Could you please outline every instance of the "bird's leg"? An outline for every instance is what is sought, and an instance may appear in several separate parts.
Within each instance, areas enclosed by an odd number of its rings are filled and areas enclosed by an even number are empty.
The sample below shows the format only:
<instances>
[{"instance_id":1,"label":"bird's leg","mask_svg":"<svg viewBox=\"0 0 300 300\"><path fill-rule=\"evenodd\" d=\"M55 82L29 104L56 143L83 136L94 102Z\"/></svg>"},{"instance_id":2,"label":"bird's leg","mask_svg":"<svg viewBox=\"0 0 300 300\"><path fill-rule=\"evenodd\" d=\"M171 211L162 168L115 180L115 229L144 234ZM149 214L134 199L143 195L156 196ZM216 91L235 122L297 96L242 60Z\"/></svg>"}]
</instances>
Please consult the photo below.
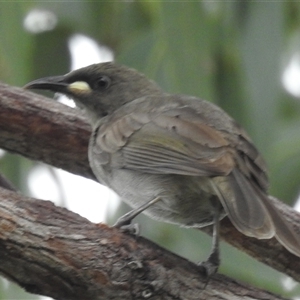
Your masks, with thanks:
<instances>
[{"instance_id":1,"label":"bird's leg","mask_svg":"<svg viewBox=\"0 0 300 300\"><path fill-rule=\"evenodd\" d=\"M204 267L206 275L208 279L217 272L218 268L220 264L219 247L219 239L220 219L220 215L222 210L222 206L220 202L221 201L215 201L214 206L215 214L214 212L213 225L212 245L212 249L207 261L203 262L199 264L201 267ZM225 197L222 192L215 183L212 178L211 180L209 180L211 186L216 195L219 199L223 199L222 203L223 202L225 201L224 198Z\"/></svg>"},{"instance_id":2,"label":"bird's leg","mask_svg":"<svg viewBox=\"0 0 300 300\"><path fill-rule=\"evenodd\" d=\"M220 215L222 210L222 206L219 200L214 203L215 214L214 212L213 225L212 245L212 249L210 254L208 258L205 262L200 263L199 265L205 269L205 271L207 278L208 279L217 272L218 268L220 264L219 247L219 241ZM224 198L224 196L222 192L218 187L213 180L209 181L217 197L220 199Z\"/></svg>"},{"instance_id":3,"label":"bird's leg","mask_svg":"<svg viewBox=\"0 0 300 300\"><path fill-rule=\"evenodd\" d=\"M120 217L117 221L113 226L114 227L120 228L131 231L132 227L131 222L134 218L149 207L157 202L162 199L159 197L157 197L145 203L139 207L135 209L134 209ZM132 226L136 227L135 225ZM134 230L137 231L139 230Z\"/></svg>"},{"instance_id":4,"label":"bird's leg","mask_svg":"<svg viewBox=\"0 0 300 300\"><path fill-rule=\"evenodd\" d=\"M220 227L219 222L221 207L220 203L219 202L215 208L214 221L213 225L212 246L211 253L206 261L199 264L199 266L203 267L205 270L206 275L207 279L208 279L217 272L218 268L220 264L219 249L219 229Z\"/></svg>"}]
</instances>

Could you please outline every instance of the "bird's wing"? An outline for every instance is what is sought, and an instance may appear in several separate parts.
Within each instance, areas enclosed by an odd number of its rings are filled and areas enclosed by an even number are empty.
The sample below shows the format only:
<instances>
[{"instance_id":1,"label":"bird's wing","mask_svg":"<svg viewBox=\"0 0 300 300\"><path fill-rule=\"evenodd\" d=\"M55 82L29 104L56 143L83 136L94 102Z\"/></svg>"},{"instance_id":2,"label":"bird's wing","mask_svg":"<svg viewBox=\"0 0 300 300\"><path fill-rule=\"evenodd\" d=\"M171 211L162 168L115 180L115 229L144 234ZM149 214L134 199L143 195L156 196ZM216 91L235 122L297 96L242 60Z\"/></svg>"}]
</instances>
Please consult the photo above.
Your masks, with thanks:
<instances>
[{"instance_id":1,"label":"bird's wing","mask_svg":"<svg viewBox=\"0 0 300 300\"><path fill-rule=\"evenodd\" d=\"M233 151L229 143L220 132L205 123L197 113L183 107L160 112L144 113L132 112L126 115L121 116L101 126L97 134L96 140L96 144L101 145L102 150L111 154L118 153L118 167L141 171L154 174L177 174L195 176L213 176L226 175L231 171L235 164L233 157Z\"/></svg>"}]
</instances>

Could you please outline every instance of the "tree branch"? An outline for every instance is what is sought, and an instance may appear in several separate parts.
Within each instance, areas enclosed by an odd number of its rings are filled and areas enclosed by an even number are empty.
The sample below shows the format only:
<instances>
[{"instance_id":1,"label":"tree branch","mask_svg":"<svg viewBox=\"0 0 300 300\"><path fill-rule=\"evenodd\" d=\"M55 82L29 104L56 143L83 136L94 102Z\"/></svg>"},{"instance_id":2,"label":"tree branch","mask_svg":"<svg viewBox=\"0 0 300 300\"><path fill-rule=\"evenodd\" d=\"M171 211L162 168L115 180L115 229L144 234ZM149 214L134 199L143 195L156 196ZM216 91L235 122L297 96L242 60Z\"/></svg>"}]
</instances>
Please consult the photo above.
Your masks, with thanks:
<instances>
[{"instance_id":1,"label":"tree branch","mask_svg":"<svg viewBox=\"0 0 300 300\"><path fill-rule=\"evenodd\" d=\"M51 202L33 199L24 197L14 192L0 188L0 272L30 292L46 295L58 299L70 300L81 299L90 300L103 299L160 299L164 300L173 299L179 300L224 299L234 299L242 297L249 299L279 300L283 298L271 294L236 282L222 275L217 274L209 281L208 286L204 289L206 283L197 266L141 237L129 236L114 228L110 228L103 224L93 224L84 218L63 208L57 207Z\"/></svg>"},{"instance_id":2,"label":"tree branch","mask_svg":"<svg viewBox=\"0 0 300 300\"><path fill-rule=\"evenodd\" d=\"M88 141L91 131L90 127L78 111L46 98L19 88L10 87L0 83L0 147L7 150L24 156L34 160L39 160L70 172L95 179L89 166L87 156ZM244 236L235 229L228 219L221 221L221 234L224 240L266 264L300 281L300 259L287 251L274 239L268 240L259 240ZM284 204L274 200L294 227L300 233L299 215ZM50 218L58 222L65 222L64 226L69 227L74 225L67 225L68 217L63 221L55 214ZM87 221L81 218L79 222L83 222L80 226L75 222L77 227L84 227ZM11 248L5 247L6 257L11 255ZM23 202L22 207L29 205L29 201ZM101 229L109 230L103 225ZM51 232L51 236L55 237L55 233ZM113 233L119 235L114 229ZM139 238L139 243L144 240ZM43 213L49 214L49 212L43 211ZM71 253L77 247L73 247ZM41 213L37 213L40 218Z\"/></svg>"},{"instance_id":3,"label":"tree branch","mask_svg":"<svg viewBox=\"0 0 300 300\"><path fill-rule=\"evenodd\" d=\"M64 169L72 173L95 179L88 162L87 153L88 142L91 131L90 126L82 115L79 110L72 109L55 101L27 91L23 89L13 87L0 83L0 147L11 152L19 154L33 160L42 161L53 166Z\"/></svg>"}]
</instances>

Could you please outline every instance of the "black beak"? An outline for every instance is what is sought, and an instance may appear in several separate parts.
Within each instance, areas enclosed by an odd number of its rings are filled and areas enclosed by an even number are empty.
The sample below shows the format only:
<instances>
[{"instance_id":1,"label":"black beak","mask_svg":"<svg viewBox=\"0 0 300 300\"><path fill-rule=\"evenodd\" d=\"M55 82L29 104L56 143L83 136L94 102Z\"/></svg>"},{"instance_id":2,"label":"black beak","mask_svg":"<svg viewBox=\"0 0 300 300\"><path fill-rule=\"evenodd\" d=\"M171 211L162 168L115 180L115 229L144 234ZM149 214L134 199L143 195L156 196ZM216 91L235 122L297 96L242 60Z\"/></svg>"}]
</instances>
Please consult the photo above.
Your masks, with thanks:
<instances>
[{"instance_id":1,"label":"black beak","mask_svg":"<svg viewBox=\"0 0 300 300\"><path fill-rule=\"evenodd\" d=\"M65 93L69 84L65 81L65 76L55 76L53 77L47 77L35 80L26 84L24 87L26 89L34 89L49 90L49 91Z\"/></svg>"}]
</instances>

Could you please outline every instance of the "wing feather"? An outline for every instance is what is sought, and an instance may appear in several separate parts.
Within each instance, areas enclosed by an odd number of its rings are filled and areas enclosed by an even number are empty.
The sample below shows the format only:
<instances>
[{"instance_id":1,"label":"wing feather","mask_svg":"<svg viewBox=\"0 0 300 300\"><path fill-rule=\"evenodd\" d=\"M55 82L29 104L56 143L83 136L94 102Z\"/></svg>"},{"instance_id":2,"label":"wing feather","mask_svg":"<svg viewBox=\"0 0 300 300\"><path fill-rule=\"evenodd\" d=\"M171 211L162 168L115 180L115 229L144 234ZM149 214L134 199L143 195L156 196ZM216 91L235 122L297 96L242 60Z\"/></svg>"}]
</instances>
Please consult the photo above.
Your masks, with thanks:
<instances>
[{"instance_id":1,"label":"wing feather","mask_svg":"<svg viewBox=\"0 0 300 300\"><path fill-rule=\"evenodd\" d=\"M96 143L101 146L102 150L113 154L117 152L121 155L120 163L123 168L138 170L142 170L149 173L164 174L168 173L195 176L209 176L226 175L231 171L234 165L232 151L228 142L218 131L202 122L200 117L188 116L184 119L181 116L179 108L165 112L148 114L146 118L144 114L134 113L128 114L110 122L101 127L96 139Z\"/></svg>"}]
</instances>

